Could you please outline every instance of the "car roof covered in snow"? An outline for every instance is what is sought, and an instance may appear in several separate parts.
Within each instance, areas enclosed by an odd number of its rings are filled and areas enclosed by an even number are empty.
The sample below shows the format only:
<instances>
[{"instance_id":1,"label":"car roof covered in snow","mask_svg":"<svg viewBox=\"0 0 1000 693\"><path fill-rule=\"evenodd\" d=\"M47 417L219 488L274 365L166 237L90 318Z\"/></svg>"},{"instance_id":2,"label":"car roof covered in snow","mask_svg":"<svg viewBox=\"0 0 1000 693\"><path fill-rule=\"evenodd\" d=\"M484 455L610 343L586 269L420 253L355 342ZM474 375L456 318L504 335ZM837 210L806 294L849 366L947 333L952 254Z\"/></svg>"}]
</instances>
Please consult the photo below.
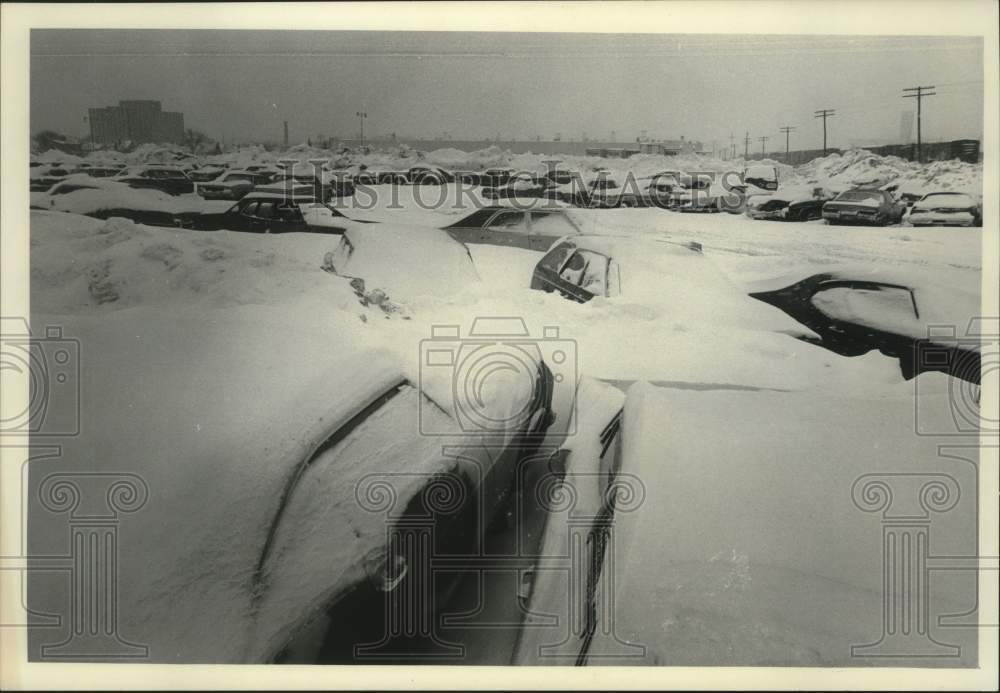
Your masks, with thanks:
<instances>
[{"instance_id":1,"label":"car roof covered in snow","mask_svg":"<svg viewBox=\"0 0 1000 693\"><path fill-rule=\"evenodd\" d=\"M383 289L392 299L404 301L413 296L428 295L452 295L471 285L480 282L480 278L466 246L442 230L421 226L386 223L370 224L348 222L342 243L349 244L349 254L339 257L334 269L339 275L364 279L366 290Z\"/></svg>"}]
</instances>

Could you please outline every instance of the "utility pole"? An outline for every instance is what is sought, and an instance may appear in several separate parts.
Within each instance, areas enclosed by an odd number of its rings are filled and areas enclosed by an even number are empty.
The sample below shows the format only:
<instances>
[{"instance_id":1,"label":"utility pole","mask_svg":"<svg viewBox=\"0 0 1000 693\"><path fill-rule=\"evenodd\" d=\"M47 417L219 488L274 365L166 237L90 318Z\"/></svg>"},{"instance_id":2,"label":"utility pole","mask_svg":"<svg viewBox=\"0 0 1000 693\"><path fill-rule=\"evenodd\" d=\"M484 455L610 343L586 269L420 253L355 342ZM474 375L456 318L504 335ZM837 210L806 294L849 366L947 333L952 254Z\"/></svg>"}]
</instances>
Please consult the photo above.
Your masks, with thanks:
<instances>
[{"instance_id":1,"label":"utility pole","mask_svg":"<svg viewBox=\"0 0 1000 693\"><path fill-rule=\"evenodd\" d=\"M735 152L735 146L734 135L735 134L731 133L730 138L730 158L734 160L736 155Z\"/></svg>"},{"instance_id":2,"label":"utility pole","mask_svg":"<svg viewBox=\"0 0 1000 693\"><path fill-rule=\"evenodd\" d=\"M288 121L284 121L283 124L284 133L283 138L284 147L287 148L289 144L289 138Z\"/></svg>"},{"instance_id":3,"label":"utility pole","mask_svg":"<svg viewBox=\"0 0 1000 693\"><path fill-rule=\"evenodd\" d=\"M362 111L356 112L356 116L359 117L360 125L360 145L363 149L365 143L364 142L364 121L367 117L367 113Z\"/></svg>"},{"instance_id":4,"label":"utility pole","mask_svg":"<svg viewBox=\"0 0 1000 693\"><path fill-rule=\"evenodd\" d=\"M750 136L747 130L745 137L745 150L744 159L749 159L749 150Z\"/></svg>"},{"instance_id":5,"label":"utility pole","mask_svg":"<svg viewBox=\"0 0 1000 693\"><path fill-rule=\"evenodd\" d=\"M824 157L827 153L827 127L826 122L827 118L836 115L834 109L824 109L815 111L815 118L823 118L823 149Z\"/></svg>"},{"instance_id":6,"label":"utility pole","mask_svg":"<svg viewBox=\"0 0 1000 693\"><path fill-rule=\"evenodd\" d=\"M766 144L769 137L767 136L762 136L758 138L762 145L762 160L766 155Z\"/></svg>"},{"instance_id":7,"label":"utility pole","mask_svg":"<svg viewBox=\"0 0 1000 693\"><path fill-rule=\"evenodd\" d=\"M932 84L932 86L920 86L903 89L903 98L917 98L917 160L922 162L921 114L921 102L923 97L936 95L936 92L927 91L935 88ZM913 92L908 94L904 92Z\"/></svg>"},{"instance_id":8,"label":"utility pole","mask_svg":"<svg viewBox=\"0 0 1000 693\"><path fill-rule=\"evenodd\" d=\"M797 128L790 126L784 126L779 129L786 135L786 159L785 164L789 163L789 133Z\"/></svg>"}]
</instances>

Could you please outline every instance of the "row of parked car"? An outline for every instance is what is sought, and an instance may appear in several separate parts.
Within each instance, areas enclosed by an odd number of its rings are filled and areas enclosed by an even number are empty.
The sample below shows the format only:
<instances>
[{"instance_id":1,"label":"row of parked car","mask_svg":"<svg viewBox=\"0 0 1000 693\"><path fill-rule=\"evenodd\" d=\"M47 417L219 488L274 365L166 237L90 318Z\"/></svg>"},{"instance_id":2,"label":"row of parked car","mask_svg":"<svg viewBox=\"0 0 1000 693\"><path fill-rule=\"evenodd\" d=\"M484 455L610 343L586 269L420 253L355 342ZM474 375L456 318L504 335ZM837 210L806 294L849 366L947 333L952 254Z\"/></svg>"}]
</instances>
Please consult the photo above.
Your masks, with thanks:
<instances>
[{"instance_id":1,"label":"row of parked car","mask_svg":"<svg viewBox=\"0 0 1000 693\"><path fill-rule=\"evenodd\" d=\"M982 204L966 193L939 190L919 197L910 193L898 194L898 186L856 187L836 193L825 187L791 186L779 190L777 169L756 164L741 173L714 177L668 170L622 182L606 169L596 169L584 175L553 167L543 173L520 172L507 168L494 168L479 172L451 172L438 167L418 166L403 170L385 170L361 167L356 171L299 165L289 170L278 165L254 164L233 170L216 164L206 166L155 164L127 167L82 164L78 166L32 166L31 191L44 192L75 174L114 180L133 188L158 190L173 195L196 193L206 200L242 200L249 192L312 196L321 201L354 195L356 185L439 185L457 181L482 187L482 196L497 202L538 200L589 208L656 207L683 212L729 212L757 219L796 221L826 220L831 225L886 225L899 223L905 218L913 226L982 226Z\"/></svg>"}]
</instances>

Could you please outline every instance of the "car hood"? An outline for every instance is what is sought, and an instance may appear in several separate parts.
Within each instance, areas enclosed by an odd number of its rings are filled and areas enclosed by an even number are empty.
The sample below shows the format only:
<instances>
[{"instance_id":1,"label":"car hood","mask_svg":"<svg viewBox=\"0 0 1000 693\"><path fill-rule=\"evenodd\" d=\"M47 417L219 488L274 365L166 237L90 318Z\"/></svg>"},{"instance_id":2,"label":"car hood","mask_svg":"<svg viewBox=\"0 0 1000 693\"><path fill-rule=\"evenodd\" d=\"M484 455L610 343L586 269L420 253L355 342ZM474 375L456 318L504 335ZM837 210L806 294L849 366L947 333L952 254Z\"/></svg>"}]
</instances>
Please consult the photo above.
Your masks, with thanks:
<instances>
[{"instance_id":1,"label":"car hood","mask_svg":"<svg viewBox=\"0 0 1000 693\"><path fill-rule=\"evenodd\" d=\"M65 555L68 551L68 515L53 512L40 501L58 474L87 491L86 480L122 479L149 494L144 506L118 516L117 628L122 639L148 647L148 660L163 662L259 662L319 595L333 593L359 578L361 557L384 539L384 516L354 511L354 485L366 468L337 470L338 484L330 492L330 505L340 509L318 527L300 528L306 538L318 533L334 539L340 554L315 556L313 573L289 575L284 567L299 565L292 550L272 569L266 590L255 589L255 569L285 486L296 467L349 416L403 379L397 360L388 354L364 350L341 331L298 323L275 309L247 306L215 311L130 309L96 317L34 316L33 325L61 325L65 338L79 341L81 357L79 410L68 412L69 398L52 401L52 416L80 416L80 435L62 441L62 455L30 464L29 547L32 555ZM32 571L28 585L28 605L46 613L61 614L64 626L70 625L68 583ZM32 653L39 644L62 641L57 627L31 632ZM103 491L99 488L83 500L100 508ZM286 541L294 550L298 536Z\"/></svg>"}]
</instances>

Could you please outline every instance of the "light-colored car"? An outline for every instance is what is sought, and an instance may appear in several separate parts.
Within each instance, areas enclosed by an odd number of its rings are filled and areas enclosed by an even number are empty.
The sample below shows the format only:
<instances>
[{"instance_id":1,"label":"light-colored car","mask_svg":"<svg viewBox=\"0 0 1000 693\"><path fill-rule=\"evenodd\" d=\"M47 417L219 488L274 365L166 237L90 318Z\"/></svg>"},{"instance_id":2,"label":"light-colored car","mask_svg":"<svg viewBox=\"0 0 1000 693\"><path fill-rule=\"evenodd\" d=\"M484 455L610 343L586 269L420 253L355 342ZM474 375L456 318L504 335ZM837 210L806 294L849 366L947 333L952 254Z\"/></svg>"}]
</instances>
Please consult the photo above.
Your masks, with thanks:
<instances>
[{"instance_id":1,"label":"light-colored car","mask_svg":"<svg viewBox=\"0 0 1000 693\"><path fill-rule=\"evenodd\" d=\"M925 195L913 205L907 219L912 226L954 226L977 227L982 226L982 205L970 195L958 192L933 192Z\"/></svg>"},{"instance_id":2,"label":"light-colored car","mask_svg":"<svg viewBox=\"0 0 1000 693\"><path fill-rule=\"evenodd\" d=\"M195 187L198 194L205 199L232 200L238 200L255 188L260 178L256 173L244 170L225 172L217 178L205 183L200 183Z\"/></svg>"}]
</instances>

